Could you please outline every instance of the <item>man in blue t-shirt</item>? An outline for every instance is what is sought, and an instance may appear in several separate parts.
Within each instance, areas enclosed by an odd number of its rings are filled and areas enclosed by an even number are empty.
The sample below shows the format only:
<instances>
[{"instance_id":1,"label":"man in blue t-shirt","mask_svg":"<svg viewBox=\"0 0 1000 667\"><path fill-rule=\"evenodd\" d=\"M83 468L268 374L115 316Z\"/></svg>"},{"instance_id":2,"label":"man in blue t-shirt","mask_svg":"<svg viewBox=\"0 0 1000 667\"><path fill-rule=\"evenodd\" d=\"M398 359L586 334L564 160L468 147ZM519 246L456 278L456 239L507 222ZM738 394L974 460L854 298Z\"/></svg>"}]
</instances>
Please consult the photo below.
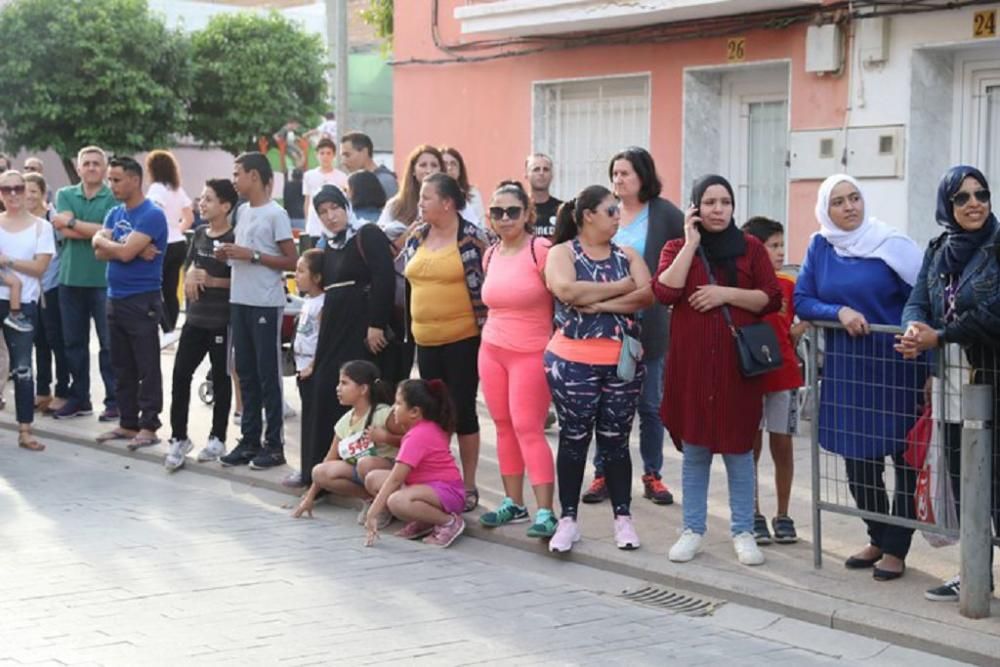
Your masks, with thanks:
<instances>
[{"instance_id":1,"label":"man in blue t-shirt","mask_svg":"<svg viewBox=\"0 0 1000 667\"><path fill-rule=\"evenodd\" d=\"M142 194L142 167L133 158L117 157L109 161L108 182L115 198L122 203L108 211L102 230L92 238L96 259L107 261L108 307L107 312L111 344L111 361L117 380L116 391L120 416L119 427L98 437L99 442L127 438L130 450L156 444L163 400L158 327L163 308L161 291L163 256L167 244L168 228L164 212Z\"/></svg>"}]
</instances>

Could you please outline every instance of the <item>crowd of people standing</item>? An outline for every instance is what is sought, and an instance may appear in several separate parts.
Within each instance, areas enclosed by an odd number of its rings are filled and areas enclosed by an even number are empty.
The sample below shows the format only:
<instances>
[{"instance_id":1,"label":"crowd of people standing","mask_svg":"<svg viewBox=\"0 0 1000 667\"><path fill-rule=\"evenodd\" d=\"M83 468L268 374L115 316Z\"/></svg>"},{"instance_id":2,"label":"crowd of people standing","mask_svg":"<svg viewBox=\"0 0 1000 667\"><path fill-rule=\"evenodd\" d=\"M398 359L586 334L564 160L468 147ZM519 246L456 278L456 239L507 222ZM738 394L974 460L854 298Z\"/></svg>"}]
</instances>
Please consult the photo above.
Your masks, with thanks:
<instances>
[{"instance_id":1,"label":"crowd of people standing","mask_svg":"<svg viewBox=\"0 0 1000 667\"><path fill-rule=\"evenodd\" d=\"M195 216L171 153L154 150L143 165L89 145L77 155L80 184L61 189L50 208L42 175L7 169L0 177L0 299L22 448L44 449L30 429L37 409L65 419L91 414L89 322L96 324L105 394L101 421L118 422L101 440L124 439L131 450L157 444L163 403L159 328L168 336L179 322L178 284L183 266L186 307L173 371L167 470L179 470L194 447L187 430L191 382L200 363L209 356L214 397L211 433L196 460L261 470L285 465L281 345L286 273L293 271L304 300L292 348L302 409L301 466L284 483L305 489L294 516L308 515L323 492L359 498L370 545L395 516L406 522L396 535L446 547L465 530L462 515L479 506L480 424L476 401L480 386L495 429L504 500L478 519L487 528L528 521L528 536L546 539L552 552L569 552L580 538L579 503L611 501L613 541L623 551L641 547L631 510L633 470L629 440L638 413L643 497L665 506L675 499L661 479L665 434L682 453L682 523L668 558L683 563L696 557L707 529L709 479L715 454L726 464L734 552L745 566L765 562L759 545L798 539L788 510L801 371L795 349L810 320L839 321L843 328L825 331L827 357L818 414L820 445L843 458L848 484L859 510L912 518L916 472L901 456L926 385L931 382L912 360L929 351L968 357L984 382L998 386L996 343L1000 339L999 230L985 176L973 167L954 167L941 181L936 221L945 229L922 256L916 243L869 212L860 183L844 173L829 177L819 188L815 211L818 225L797 280L783 273L785 230L780 222L755 216L739 226L734 188L720 174L700 177L682 209L664 198L653 157L644 148L628 147L608 159L608 184L588 186L564 203L550 193L555 164L543 153L527 156L523 182L506 180L483 196L455 147L416 146L405 161L401 179L374 163L370 138L351 133L317 143L319 166L301 178L304 209L287 211L272 199L274 175L266 155L246 152L235 160L232 179L209 179L197 200L202 225L185 241ZM844 564L886 582L903 576L913 530L866 518L869 542ZM736 341L738 332L763 322L771 327L781 358L765 373L747 370ZM766 430L775 464L777 510L769 525L760 508L756 465ZM227 450L231 374L242 399L240 438ZM559 419L555 457L545 435L551 405ZM871 337L871 324L902 326L898 339ZM958 578L928 592L930 599L954 599ZM954 427L945 442L953 472L961 456ZM591 440L596 441L593 481L583 490ZM885 491L886 458L895 472L894 498ZM876 378L878 391L857 392L859 378ZM538 509L532 518L525 500L525 475ZM297 248L293 219L305 221ZM994 470L994 508L1000 491L1000 475ZM448 447L457 438L457 460Z\"/></svg>"}]
</instances>

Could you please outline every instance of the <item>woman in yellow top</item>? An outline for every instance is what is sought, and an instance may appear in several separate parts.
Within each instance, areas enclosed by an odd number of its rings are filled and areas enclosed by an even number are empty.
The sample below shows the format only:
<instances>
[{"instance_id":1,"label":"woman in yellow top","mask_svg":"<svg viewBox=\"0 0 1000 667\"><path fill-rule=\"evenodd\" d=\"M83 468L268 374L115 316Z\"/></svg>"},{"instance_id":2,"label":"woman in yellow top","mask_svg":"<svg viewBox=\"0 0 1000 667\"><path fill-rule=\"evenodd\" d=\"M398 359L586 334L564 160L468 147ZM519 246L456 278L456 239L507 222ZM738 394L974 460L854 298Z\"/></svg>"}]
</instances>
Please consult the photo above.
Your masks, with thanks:
<instances>
[{"instance_id":1,"label":"woman in yellow top","mask_svg":"<svg viewBox=\"0 0 1000 667\"><path fill-rule=\"evenodd\" d=\"M479 381L477 360L480 343L480 331L485 321L486 309L481 297L483 256L489 244L484 231L460 216L467 200L458 183L447 174L437 173L426 177L421 186L419 205L422 222L414 228L404 250L406 261L405 276L408 282L408 304L409 328L417 347L417 362L421 377L428 380L439 379L445 382L455 403L457 418L457 433L466 494L465 512L478 506L479 496L475 481L480 443L476 401Z\"/></svg>"}]
</instances>

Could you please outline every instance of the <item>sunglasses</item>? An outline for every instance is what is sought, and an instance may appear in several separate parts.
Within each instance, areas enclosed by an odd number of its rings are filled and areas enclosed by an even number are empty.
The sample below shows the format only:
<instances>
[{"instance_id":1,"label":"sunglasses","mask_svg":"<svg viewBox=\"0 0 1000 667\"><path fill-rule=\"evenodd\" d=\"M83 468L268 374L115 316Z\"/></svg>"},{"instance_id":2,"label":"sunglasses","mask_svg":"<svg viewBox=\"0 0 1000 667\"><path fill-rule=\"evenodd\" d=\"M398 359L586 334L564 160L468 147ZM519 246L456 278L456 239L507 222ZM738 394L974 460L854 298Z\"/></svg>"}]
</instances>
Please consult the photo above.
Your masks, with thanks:
<instances>
[{"instance_id":1,"label":"sunglasses","mask_svg":"<svg viewBox=\"0 0 1000 667\"><path fill-rule=\"evenodd\" d=\"M519 220L524 210L521 206L497 207L490 207L489 212L490 218L495 221L500 221L505 216L512 221Z\"/></svg>"},{"instance_id":2,"label":"sunglasses","mask_svg":"<svg viewBox=\"0 0 1000 667\"><path fill-rule=\"evenodd\" d=\"M619 213L621 209L619 204L613 204L608 206L605 210L606 214L610 217L616 217Z\"/></svg>"},{"instance_id":3,"label":"sunglasses","mask_svg":"<svg viewBox=\"0 0 1000 667\"><path fill-rule=\"evenodd\" d=\"M0 186L0 194L10 195L13 194L24 194L26 187L22 184L17 185L7 186Z\"/></svg>"},{"instance_id":4,"label":"sunglasses","mask_svg":"<svg viewBox=\"0 0 1000 667\"><path fill-rule=\"evenodd\" d=\"M986 204L990 202L991 195L989 190L981 189L970 194L969 192L965 191L960 192L953 196L951 200L955 206L962 207L966 206L974 196L977 201L982 204Z\"/></svg>"}]
</instances>

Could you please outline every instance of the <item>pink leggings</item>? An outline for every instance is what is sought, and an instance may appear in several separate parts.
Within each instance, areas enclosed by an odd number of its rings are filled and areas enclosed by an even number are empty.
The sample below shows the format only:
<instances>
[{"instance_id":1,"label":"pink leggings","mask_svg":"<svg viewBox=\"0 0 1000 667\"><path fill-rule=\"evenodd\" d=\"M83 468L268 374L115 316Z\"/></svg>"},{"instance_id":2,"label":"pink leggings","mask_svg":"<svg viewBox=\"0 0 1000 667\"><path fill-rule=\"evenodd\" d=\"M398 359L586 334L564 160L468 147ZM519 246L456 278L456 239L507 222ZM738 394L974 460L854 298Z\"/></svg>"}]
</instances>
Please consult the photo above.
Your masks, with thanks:
<instances>
[{"instance_id":1,"label":"pink leggings","mask_svg":"<svg viewBox=\"0 0 1000 667\"><path fill-rule=\"evenodd\" d=\"M483 342L480 347L478 361L480 380L486 403L496 427L497 435L497 451L501 475L523 475L526 467L532 486L554 483L553 455L544 434L544 425L551 397L543 366L543 352L523 353L511 351Z\"/></svg>"}]
</instances>

